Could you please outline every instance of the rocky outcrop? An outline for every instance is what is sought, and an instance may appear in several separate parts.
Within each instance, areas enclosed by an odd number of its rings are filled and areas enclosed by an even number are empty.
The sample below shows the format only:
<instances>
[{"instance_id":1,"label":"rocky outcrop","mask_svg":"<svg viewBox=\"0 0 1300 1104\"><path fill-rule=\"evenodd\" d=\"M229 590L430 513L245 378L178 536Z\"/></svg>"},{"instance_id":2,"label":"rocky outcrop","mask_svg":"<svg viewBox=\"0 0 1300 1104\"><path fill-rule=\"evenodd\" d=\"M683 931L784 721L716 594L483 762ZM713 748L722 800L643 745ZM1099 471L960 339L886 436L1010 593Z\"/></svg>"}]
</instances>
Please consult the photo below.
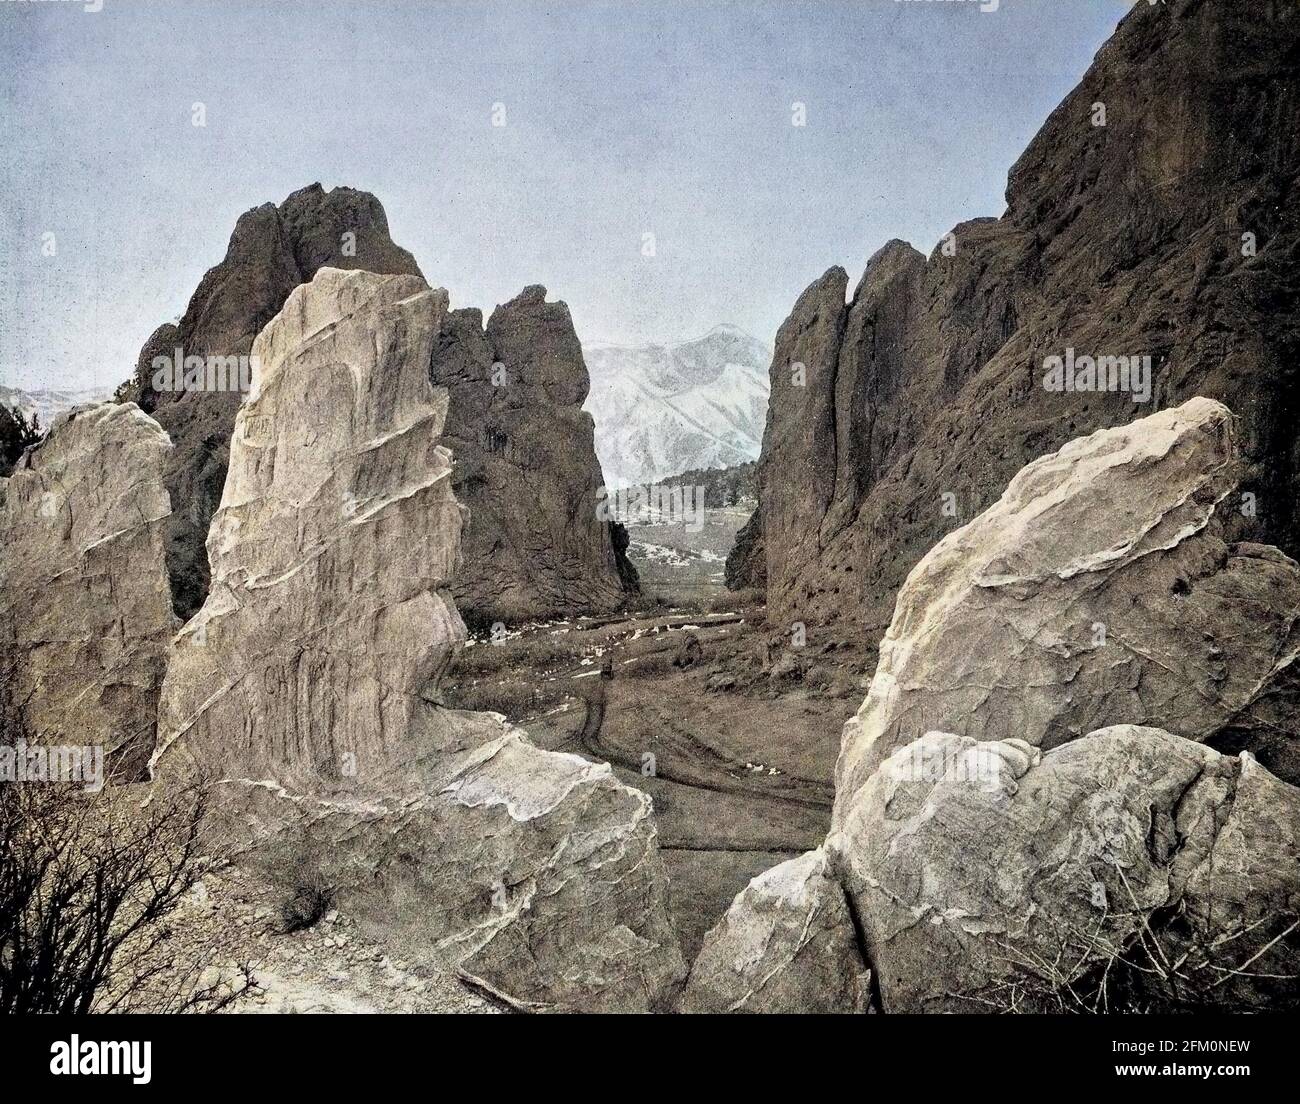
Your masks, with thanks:
<instances>
[{"instance_id":1,"label":"rocky outcrop","mask_svg":"<svg viewBox=\"0 0 1300 1104\"><path fill-rule=\"evenodd\" d=\"M509 1004L535 1010L648 1010L672 1000L684 969L668 919L649 797L618 782L607 765L538 750L498 715L453 712L436 705L436 676L465 635L448 586L459 564L463 510L452 495L452 459L441 443L449 396L429 383L430 358L448 320L446 295L411 277L325 269L293 293L253 346L262 366L255 391L237 415L227 482L209 539L213 584L203 607L178 636L164 687L155 769L160 778L197 772L217 781L229 834L287 885L322 887L375 935L408 945L411 955L459 968L471 982Z\"/></svg>"},{"instance_id":2,"label":"rocky outcrop","mask_svg":"<svg viewBox=\"0 0 1300 1104\"><path fill-rule=\"evenodd\" d=\"M10 479L0 482L0 702L21 716L20 733L36 743L103 748L105 770L121 780L141 778L154 741L159 695L169 642L175 626L165 572L165 538L170 506L162 480L172 446L160 426L131 403L74 409L58 418L45 440L25 454Z\"/></svg>"},{"instance_id":3,"label":"rocky outcrop","mask_svg":"<svg viewBox=\"0 0 1300 1104\"><path fill-rule=\"evenodd\" d=\"M179 633L164 691L160 727L167 741L184 735L184 751L209 768L310 787L322 776L341 778L345 763L362 780L383 774L411 726L423 688L439 671L464 632L446 587L458 563L461 509L450 491L450 458L439 442L446 405L409 366L425 362L447 299L414 276L386 278L325 268L314 283L297 290L252 347L261 367L254 394L238 413L224 492L208 538L212 583L204 608Z\"/></svg>"},{"instance_id":4,"label":"rocky outcrop","mask_svg":"<svg viewBox=\"0 0 1300 1104\"><path fill-rule=\"evenodd\" d=\"M636 585L636 572L625 555L625 534L597 516L598 491L603 482L595 456L592 418L580 410L590 382L567 306L545 301L545 289L532 287L494 312L484 333L480 311L466 309L446 315L429 365L433 380L450 391L449 445L454 452L456 493L471 510L465 538L466 564L454 587L462 612L477 622L614 609ZM135 389L141 406L157 418L177 444L167 473L174 511L169 538L169 567L177 612L188 618L201 606L210 581L204 543L225 482L230 437L243 395L233 389L161 391L153 387L155 357L238 357L252 354L254 339L296 289L324 267L421 276L413 256L392 242L383 208L374 196L345 187L326 192L317 184L294 193L280 205L265 204L240 216L224 260L206 274L178 325L165 324L148 339L137 362Z\"/></svg>"},{"instance_id":5,"label":"rocky outcrop","mask_svg":"<svg viewBox=\"0 0 1300 1104\"><path fill-rule=\"evenodd\" d=\"M1154 1004L1186 1010L1294 1007L1300 998L1300 941L1293 937L1300 919L1300 790L1276 780L1245 753L1238 760L1156 729L1117 725L1042 754L1022 741L986 742L934 732L892 755L842 810L827 845L860 915L885 1012L991 1011L1137 1011Z\"/></svg>"},{"instance_id":6,"label":"rocky outcrop","mask_svg":"<svg viewBox=\"0 0 1300 1104\"><path fill-rule=\"evenodd\" d=\"M725 561L724 574L725 585L732 590L751 588L764 589L767 584L766 558L762 537L762 516L761 505L755 509L746 523L738 532Z\"/></svg>"},{"instance_id":7,"label":"rocky outcrop","mask_svg":"<svg viewBox=\"0 0 1300 1104\"><path fill-rule=\"evenodd\" d=\"M1239 518L1240 538L1300 551L1294 400L1299 328L1300 99L1295 93L1300 12L1284 2L1245 6L1225 0L1175 0L1133 8L1078 87L1057 109L1009 175L1006 214L959 225L927 257L898 241L873 256L847 305L845 271L833 268L804 293L777 338L762 466L762 525L772 622L852 619L873 631L887 624L899 585L932 544L988 506L1019 468L1081 434L1121 424L1200 394L1225 402L1244 419L1245 489L1258 497L1255 517ZM1142 389L1051 391L1043 387L1047 357L1152 357L1149 402L1134 401ZM737 572L735 585L752 585L755 575Z\"/></svg>"},{"instance_id":8,"label":"rocky outcrop","mask_svg":"<svg viewBox=\"0 0 1300 1104\"><path fill-rule=\"evenodd\" d=\"M174 511L169 533L168 562L177 613L187 618L201 606L208 587L208 566L204 546L209 523L222 495L232 429L242 396L236 389L158 390L153 387L154 357L165 356L232 357L248 355L259 332L278 313L292 290L326 267L420 276L420 271L412 255L392 242L384 210L374 195L344 187L326 191L316 183L294 193L278 206L268 203L244 213L237 222L224 259L205 274L178 325L164 324L148 339L138 359L134 389L138 403L168 431L177 448L168 462L167 483Z\"/></svg>"},{"instance_id":9,"label":"rocky outcrop","mask_svg":"<svg viewBox=\"0 0 1300 1104\"><path fill-rule=\"evenodd\" d=\"M721 921L709 933L691 971L681 1010L691 1013L755 1013L768 1012L835 1013L866 1011L870 987L841 884L827 875L825 854L820 849L783 863L759 876L738 896Z\"/></svg>"},{"instance_id":10,"label":"rocky outcrop","mask_svg":"<svg viewBox=\"0 0 1300 1104\"><path fill-rule=\"evenodd\" d=\"M1295 700L1300 634L1300 567L1272 547L1228 541L1242 504L1237 420L1221 404L1196 398L1175 409L1077 440L1021 470L995 505L933 547L902 586L867 700L845 730L837 773L837 796L846 802L889 754L936 728L983 741L1018 738L1048 749L1108 724L1154 725L1187 738L1251 750L1274 774L1300 782L1300 722L1286 706Z\"/></svg>"},{"instance_id":11,"label":"rocky outcrop","mask_svg":"<svg viewBox=\"0 0 1300 1104\"><path fill-rule=\"evenodd\" d=\"M447 441L455 460L453 483L458 499L469 507L464 567L452 586L457 604L466 618L486 623L589 611L608 612L620 606L626 589L635 590L635 574L607 521L597 516L603 479L595 456L593 417L581 409L589 388L587 369L566 304L546 301L546 289L534 285L494 311L484 329L481 311L463 308L447 315L431 360L431 379L450 393Z\"/></svg>"},{"instance_id":12,"label":"rocky outcrop","mask_svg":"<svg viewBox=\"0 0 1300 1104\"><path fill-rule=\"evenodd\" d=\"M1197 398L1134 423L1093 433L1025 467L994 506L932 548L903 585L865 704L844 728L825 871L844 889L884 1011L1076 1008L1079 997L1133 1007L1280 1007L1294 1003L1300 952L1300 791L1294 710L1300 568L1275 548L1229 540L1242 504L1240 424L1220 403ZM705 1005L761 985L793 1008L816 998L803 970L728 951L731 976L703 957L687 988ZM755 883L737 899L713 941L726 949L729 932L761 931L771 910Z\"/></svg>"}]
</instances>

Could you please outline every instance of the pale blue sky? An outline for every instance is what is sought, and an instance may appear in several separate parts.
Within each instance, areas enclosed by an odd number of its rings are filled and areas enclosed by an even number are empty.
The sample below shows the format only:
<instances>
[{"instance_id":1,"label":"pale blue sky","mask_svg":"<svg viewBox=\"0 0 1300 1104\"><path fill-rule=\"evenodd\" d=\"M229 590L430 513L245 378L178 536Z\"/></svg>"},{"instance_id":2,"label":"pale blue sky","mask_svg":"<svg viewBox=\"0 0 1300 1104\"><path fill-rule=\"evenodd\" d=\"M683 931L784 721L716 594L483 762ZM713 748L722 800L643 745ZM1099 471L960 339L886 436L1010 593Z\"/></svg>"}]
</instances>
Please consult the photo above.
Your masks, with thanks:
<instances>
[{"instance_id":1,"label":"pale blue sky","mask_svg":"<svg viewBox=\"0 0 1300 1104\"><path fill-rule=\"evenodd\" d=\"M976 4L846 0L815 2L497 3L109 0L94 14L75 3L17 3L0 1L0 383L26 387L111 385L128 375L140 345L156 325L179 315L204 271L220 259L238 214L316 180L372 190L385 205L395 241L413 251L430 281L450 289L453 306L491 307L535 282L569 303L581 337L626 342L679 339L731 321L769 342L800 291L833 263L855 274L884 240L902 236L927 252L954 223L1001 212L1007 170L1046 117L1082 75L1128 6L1125 0L1004 0L995 14ZM206 104L207 128L190 123L193 102ZM806 103L807 126L791 126L793 102ZM506 104L506 127L490 125L497 102ZM655 234L656 257L641 255L646 232ZM45 233L55 234L56 256L41 255Z\"/></svg>"}]
</instances>

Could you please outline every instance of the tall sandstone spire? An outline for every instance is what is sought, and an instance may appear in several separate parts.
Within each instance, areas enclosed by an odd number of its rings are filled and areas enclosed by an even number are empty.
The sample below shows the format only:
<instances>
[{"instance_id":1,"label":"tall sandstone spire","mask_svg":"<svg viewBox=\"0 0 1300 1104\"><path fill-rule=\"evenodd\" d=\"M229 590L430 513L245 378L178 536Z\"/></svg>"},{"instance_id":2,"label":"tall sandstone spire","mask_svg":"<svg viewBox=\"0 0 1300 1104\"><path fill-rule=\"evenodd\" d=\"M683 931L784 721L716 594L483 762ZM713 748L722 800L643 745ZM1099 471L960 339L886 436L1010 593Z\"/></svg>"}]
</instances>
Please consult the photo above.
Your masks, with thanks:
<instances>
[{"instance_id":1,"label":"tall sandstone spire","mask_svg":"<svg viewBox=\"0 0 1300 1104\"><path fill-rule=\"evenodd\" d=\"M452 440L457 495L469 508L465 562L454 588L459 607L473 621L614 609L637 580L624 555L626 533L597 517L597 492L602 481L594 450L591 418L580 410L590 382L566 305L546 302L544 289L530 288L494 313L484 335L478 311L457 311L447 319L430 365L432 382L449 388L456 434ZM392 241L384 208L370 193L342 187L327 191L317 183L295 192L279 205L266 203L239 217L224 260L206 273L179 324L160 326L140 351L132 397L165 428L176 446L168 461L166 481L173 509L168 535L168 569L176 612L187 619L200 608L209 589L209 560L205 545L226 477L231 436L242 396L234 389L155 389L154 358L249 356L258 333L281 309L291 293L324 268L422 276L414 257ZM491 378L498 362L505 370L499 385Z\"/></svg>"}]
</instances>

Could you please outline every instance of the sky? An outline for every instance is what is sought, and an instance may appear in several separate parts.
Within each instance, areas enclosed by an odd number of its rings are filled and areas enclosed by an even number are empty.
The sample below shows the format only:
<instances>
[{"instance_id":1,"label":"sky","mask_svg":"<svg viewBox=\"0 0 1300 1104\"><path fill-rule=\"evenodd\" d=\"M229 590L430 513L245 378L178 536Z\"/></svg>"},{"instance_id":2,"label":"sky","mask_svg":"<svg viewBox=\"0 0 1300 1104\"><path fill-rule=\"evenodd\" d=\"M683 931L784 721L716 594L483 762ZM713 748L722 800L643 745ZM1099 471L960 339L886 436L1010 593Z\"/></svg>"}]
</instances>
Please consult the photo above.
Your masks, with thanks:
<instances>
[{"instance_id":1,"label":"sky","mask_svg":"<svg viewBox=\"0 0 1300 1104\"><path fill-rule=\"evenodd\" d=\"M491 308L537 282L568 303L581 338L629 344L683 340L731 322L769 343L801 291L834 263L847 267L854 283L869 256L890 238L906 238L927 254L952 226L971 217L1002 214L1007 171L1052 110L1078 81L1129 5L1127 0L1002 0L989 12L976 0L815 0L729 3L700 0L435 3L392 0L0 0L0 385L75 389L116 384L130 374L141 345L159 323L178 319L204 271L221 259L238 214L315 181L373 191L385 206L393 239L413 252L430 283L448 288L453 306ZM194 104L204 104L205 127L194 126Z\"/></svg>"}]
</instances>

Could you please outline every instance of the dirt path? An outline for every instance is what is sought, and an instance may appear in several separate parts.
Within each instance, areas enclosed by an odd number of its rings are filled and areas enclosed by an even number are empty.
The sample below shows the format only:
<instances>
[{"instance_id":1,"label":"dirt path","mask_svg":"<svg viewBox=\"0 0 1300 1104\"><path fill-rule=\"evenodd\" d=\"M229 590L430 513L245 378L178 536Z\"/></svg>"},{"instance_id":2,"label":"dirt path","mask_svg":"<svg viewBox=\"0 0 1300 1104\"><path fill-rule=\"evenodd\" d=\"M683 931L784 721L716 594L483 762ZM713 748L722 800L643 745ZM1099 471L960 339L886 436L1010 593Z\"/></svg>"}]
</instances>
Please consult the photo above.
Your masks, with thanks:
<instances>
[{"instance_id":1,"label":"dirt path","mask_svg":"<svg viewBox=\"0 0 1300 1104\"><path fill-rule=\"evenodd\" d=\"M654 800L660 843L670 875L672 907L688 958L693 957L705 933L750 878L793 855L818 845L828 827L840 730L861 698L820 694L796 680L776 686L764 669L764 632L742 611L720 615L682 613L526 627L502 647L474 648L469 669L452 670L452 704L500 710L525 727L539 747L578 752L612 765L620 779L649 793ZM688 633L701 643L686 668L673 665Z\"/></svg>"}]
</instances>

